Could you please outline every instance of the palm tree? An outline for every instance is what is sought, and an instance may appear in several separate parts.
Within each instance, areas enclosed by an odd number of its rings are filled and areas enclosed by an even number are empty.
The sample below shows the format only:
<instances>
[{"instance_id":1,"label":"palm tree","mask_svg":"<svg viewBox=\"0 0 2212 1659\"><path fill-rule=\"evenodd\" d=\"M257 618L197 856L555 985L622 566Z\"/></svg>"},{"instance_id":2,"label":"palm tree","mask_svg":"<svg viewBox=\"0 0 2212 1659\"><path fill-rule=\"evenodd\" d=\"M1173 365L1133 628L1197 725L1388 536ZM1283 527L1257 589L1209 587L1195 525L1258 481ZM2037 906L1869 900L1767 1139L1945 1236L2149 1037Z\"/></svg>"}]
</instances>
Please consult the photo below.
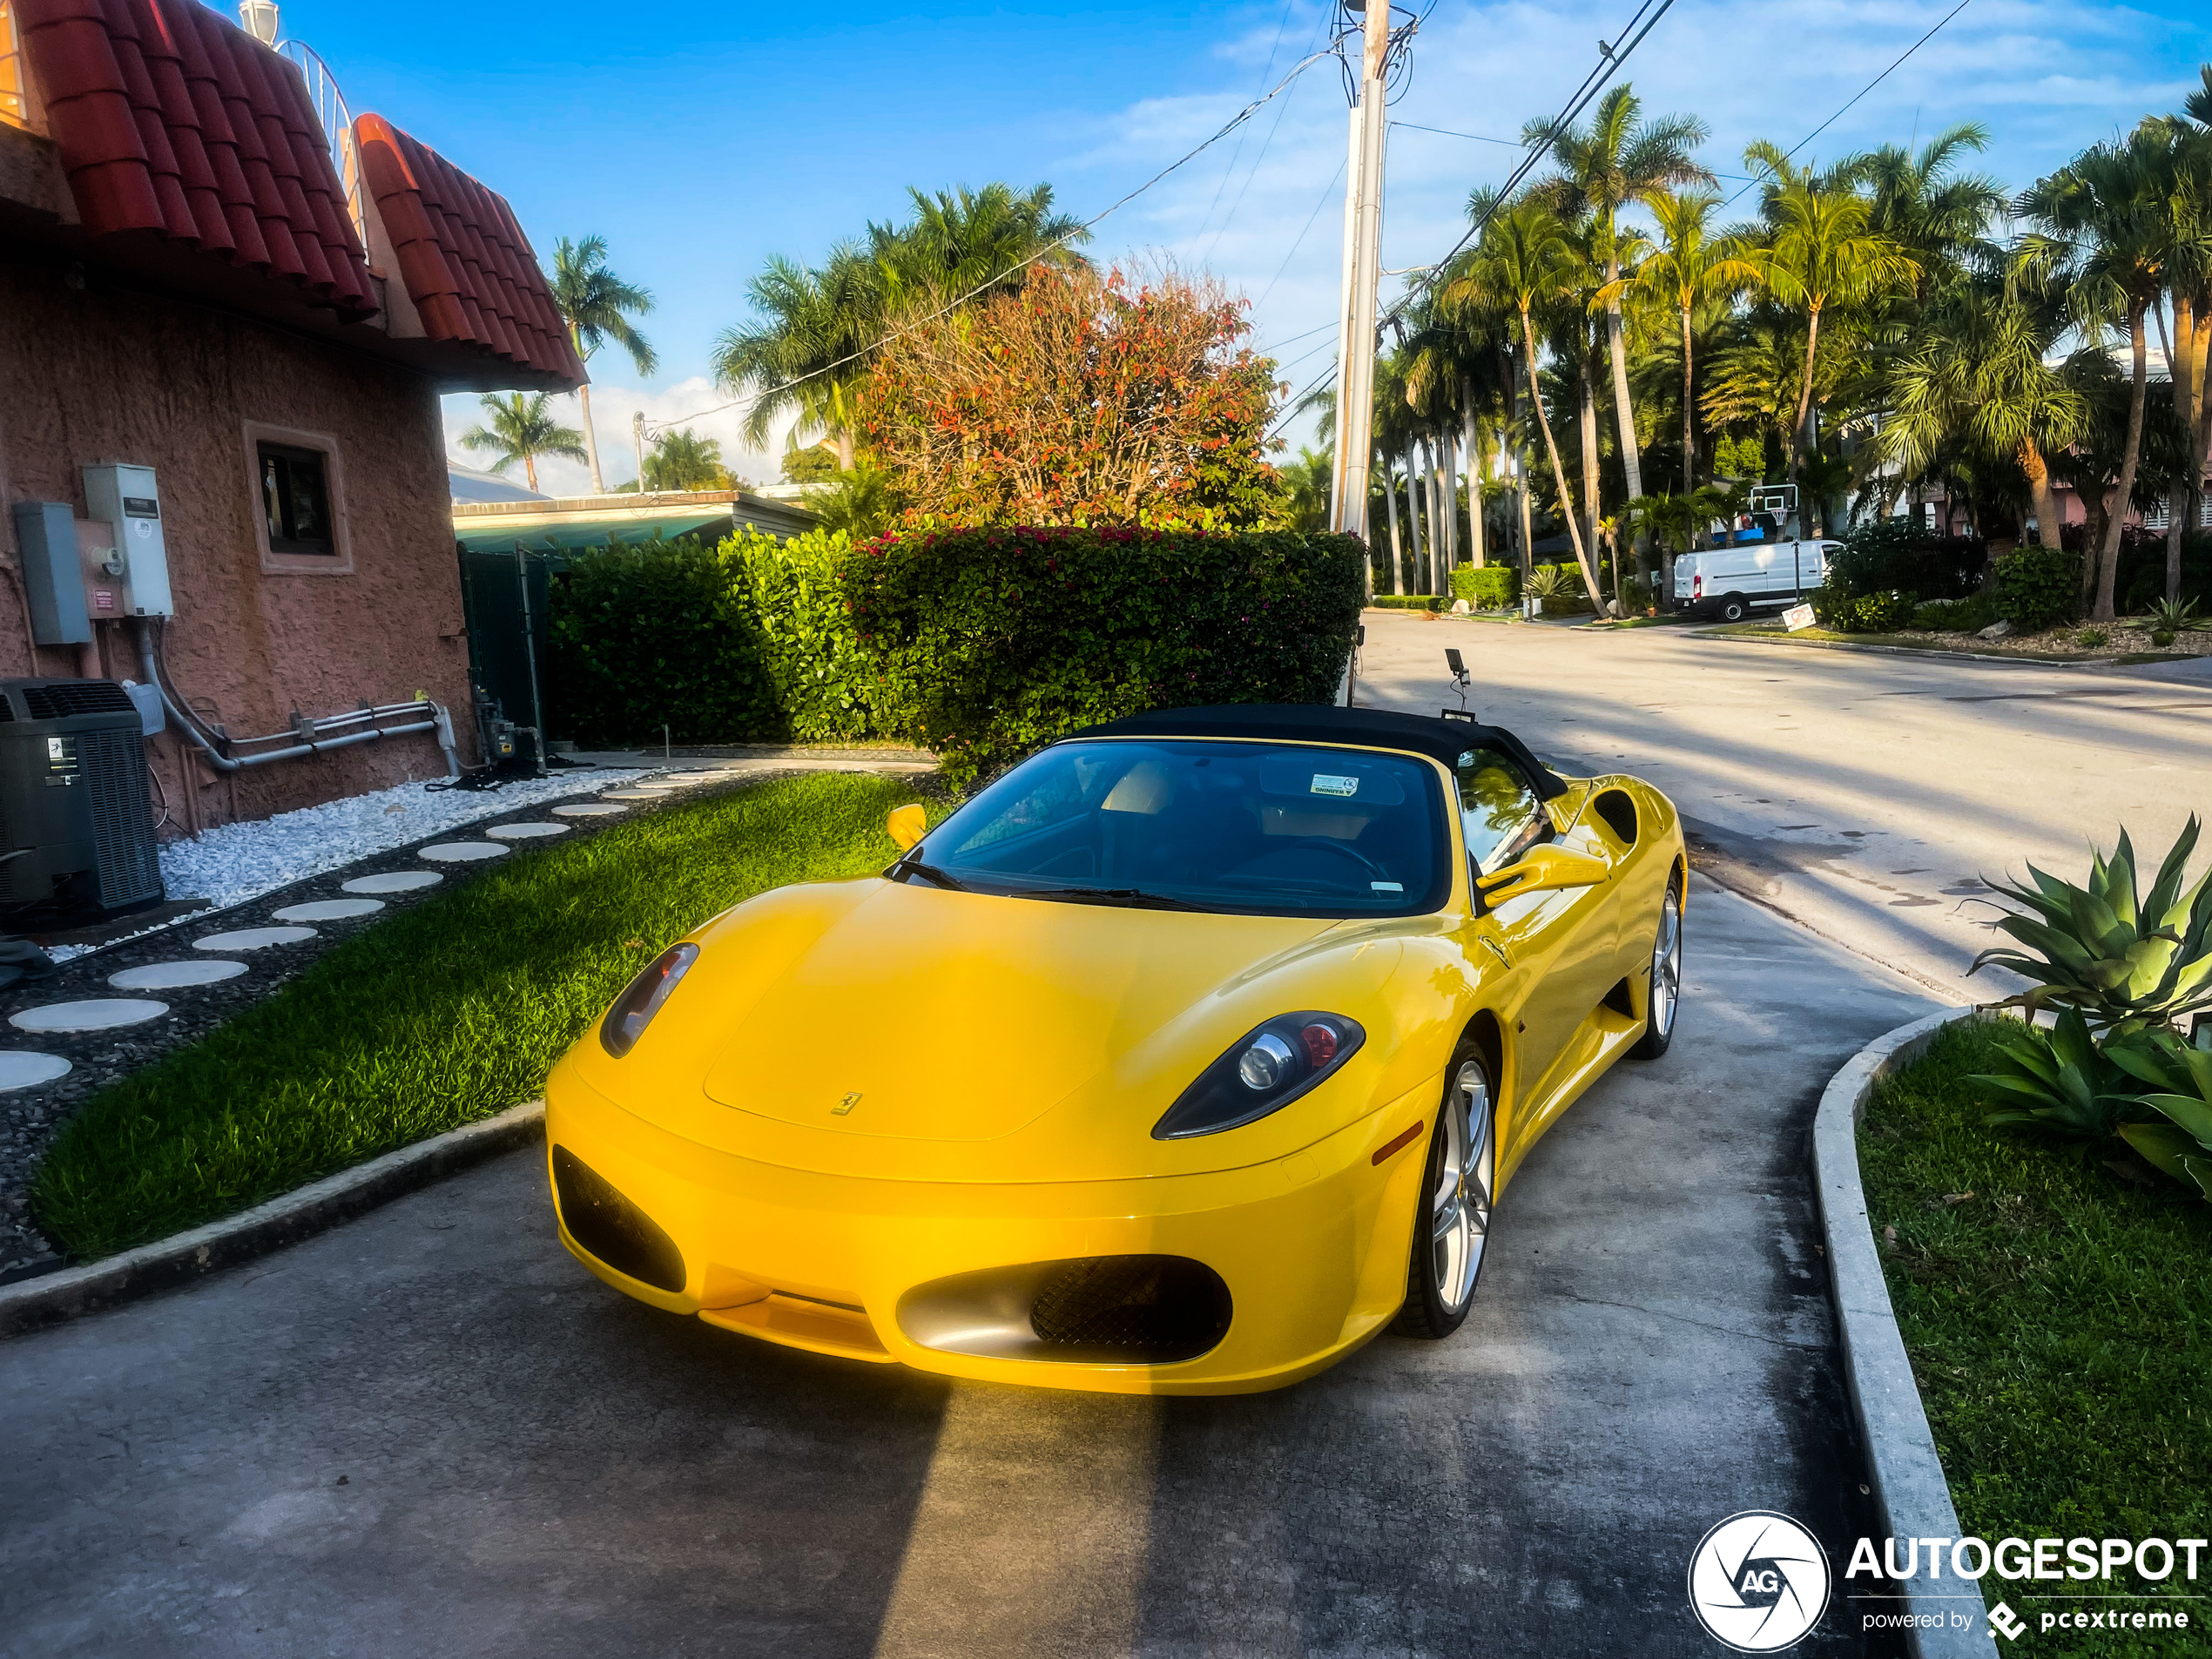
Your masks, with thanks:
<instances>
[{"instance_id":1,"label":"palm tree","mask_svg":"<svg viewBox=\"0 0 2212 1659\"><path fill-rule=\"evenodd\" d=\"M2067 284L2069 310L2077 327L2095 330L2116 322L2127 330L2131 353L2131 389L2120 472L2097 557L2093 621L2113 621L2118 547L2141 457L2148 388L2147 316L2162 295L2171 228L2157 192L2173 139L2155 123L2145 123L2126 138L2095 145L2022 194L2020 212L2046 226L2044 233L2027 238L2021 257L2031 268L2050 270Z\"/></svg>"},{"instance_id":2,"label":"palm tree","mask_svg":"<svg viewBox=\"0 0 2212 1659\"><path fill-rule=\"evenodd\" d=\"M642 489L650 491L721 490L733 489L736 483L723 462L718 441L702 438L685 428L663 433L645 457Z\"/></svg>"},{"instance_id":3,"label":"palm tree","mask_svg":"<svg viewBox=\"0 0 2212 1659\"><path fill-rule=\"evenodd\" d=\"M782 256L772 256L764 270L748 284L747 295L757 318L752 324L724 331L710 361L718 387L732 395L755 393L745 430L750 443L762 445L781 416L796 414L792 442L826 433L837 447L840 469L850 471L855 462L856 396L882 332L881 275L872 260L852 243L835 246L824 267L813 269Z\"/></svg>"},{"instance_id":4,"label":"palm tree","mask_svg":"<svg viewBox=\"0 0 2212 1659\"><path fill-rule=\"evenodd\" d=\"M1446 289L1440 300L1447 308L1509 302L1518 317L1531 403L1541 434L1569 536L1594 610L1604 610L1595 571L1577 518L1539 383L1537 339L1533 314L1540 303L1548 310L1556 305L1571 255L1566 246L1568 233L1556 214L1534 201L1522 199L1491 218L1477 246L1477 256L1464 274Z\"/></svg>"},{"instance_id":5,"label":"palm tree","mask_svg":"<svg viewBox=\"0 0 2212 1659\"><path fill-rule=\"evenodd\" d=\"M1694 370L1693 318L1699 307L1723 300L1760 280L1760 268L1745 256L1741 240L1734 236L1714 236L1709 224L1720 199L1716 193L1702 191L1653 192L1647 203L1661 233L1656 245L1640 260L1633 277L1609 282L1601 296L1615 304L1625 293L1672 307L1678 314L1682 361L1683 495L1686 497L1696 489L1696 408ZM1671 594L1673 544L1662 537L1662 592Z\"/></svg>"},{"instance_id":6,"label":"palm tree","mask_svg":"<svg viewBox=\"0 0 2212 1659\"><path fill-rule=\"evenodd\" d=\"M819 269L776 255L746 288L755 320L720 334L711 363L718 385L732 395L755 395L745 428L749 442L762 444L781 417L796 414L792 442L826 433L834 443L843 471L855 466L857 400L880 347L902 314L952 303L973 292L1018 285L1032 255L1062 263L1080 262L1066 244L1085 239L1080 223L1050 212L1051 189L1042 184L1024 193L997 184L932 197L909 190L915 217L904 226L869 226L866 243L840 243Z\"/></svg>"},{"instance_id":7,"label":"palm tree","mask_svg":"<svg viewBox=\"0 0 2212 1659\"><path fill-rule=\"evenodd\" d=\"M1806 337L1794 415L1787 432L1789 482L1798 486L1803 470L1822 316L1831 305L1870 301L1888 289L1916 280L1920 267L1890 239L1870 228L1871 204L1852 191L1797 178L1769 191L1770 242L1755 258L1763 280L1779 304L1804 312L1806 320Z\"/></svg>"},{"instance_id":8,"label":"palm tree","mask_svg":"<svg viewBox=\"0 0 2212 1659\"><path fill-rule=\"evenodd\" d=\"M2046 358L2066 327L2063 312L2015 280L1964 287L1939 303L1889 374L1892 412L1878 441L1880 453L1918 475L1954 439L1963 439L1968 449L1993 460L2016 460L2027 479L2040 537L2046 546L2057 547L2061 522L2052 494L2048 456L2082 438L2089 415L2084 398Z\"/></svg>"},{"instance_id":9,"label":"palm tree","mask_svg":"<svg viewBox=\"0 0 2212 1659\"><path fill-rule=\"evenodd\" d=\"M567 327L578 358L586 364L601 347L612 341L626 351L640 375L651 375L657 367L656 353L630 321L631 315L649 313L655 304L650 291L620 279L607 267L605 239L594 235L575 243L564 236L556 242L555 268L549 285L553 301ZM591 485L594 494L604 493L587 381L577 388Z\"/></svg>"},{"instance_id":10,"label":"palm tree","mask_svg":"<svg viewBox=\"0 0 2212 1659\"><path fill-rule=\"evenodd\" d=\"M1905 146L1888 145L1852 160L1853 172L1871 196L1871 228L1890 238L1920 266L1914 299L1924 305L1938 292L1962 279L1969 266L1989 267L1999 255L1986 236L1992 220L2006 207L2006 196L1994 179L1956 172L1961 156L1986 149L1989 131L1979 123L1964 123L1938 134L1916 153Z\"/></svg>"},{"instance_id":11,"label":"palm tree","mask_svg":"<svg viewBox=\"0 0 2212 1659\"><path fill-rule=\"evenodd\" d=\"M1694 158L1693 152L1710 136L1710 129L1696 117L1679 115L1639 119L1642 105L1625 84L1604 93L1586 130L1566 129L1551 139L1561 172L1532 189L1533 197L1571 219L1587 213L1596 221L1595 253L1602 261L1608 287L1622 277L1617 236L1619 211L1633 202L1648 201L1666 187L1715 185L1715 176ZM1618 435L1628 491L1631 498L1644 493L1634 421L1620 295L1616 293L1604 301ZM1539 119L1523 128L1524 143L1541 143L1551 130Z\"/></svg>"},{"instance_id":12,"label":"palm tree","mask_svg":"<svg viewBox=\"0 0 2212 1659\"><path fill-rule=\"evenodd\" d=\"M518 460L524 462L529 488L535 492L538 486L535 463L538 455L556 455L582 462L588 458L581 433L558 424L549 412L550 394L483 394L479 401L488 416L488 423L470 428L458 438L463 448L493 455L489 469L501 473Z\"/></svg>"},{"instance_id":13,"label":"palm tree","mask_svg":"<svg viewBox=\"0 0 2212 1659\"><path fill-rule=\"evenodd\" d=\"M1279 469L1287 488L1287 503L1292 528L1311 531L1327 529L1331 504L1334 462L1332 449L1302 449L1297 460Z\"/></svg>"}]
</instances>

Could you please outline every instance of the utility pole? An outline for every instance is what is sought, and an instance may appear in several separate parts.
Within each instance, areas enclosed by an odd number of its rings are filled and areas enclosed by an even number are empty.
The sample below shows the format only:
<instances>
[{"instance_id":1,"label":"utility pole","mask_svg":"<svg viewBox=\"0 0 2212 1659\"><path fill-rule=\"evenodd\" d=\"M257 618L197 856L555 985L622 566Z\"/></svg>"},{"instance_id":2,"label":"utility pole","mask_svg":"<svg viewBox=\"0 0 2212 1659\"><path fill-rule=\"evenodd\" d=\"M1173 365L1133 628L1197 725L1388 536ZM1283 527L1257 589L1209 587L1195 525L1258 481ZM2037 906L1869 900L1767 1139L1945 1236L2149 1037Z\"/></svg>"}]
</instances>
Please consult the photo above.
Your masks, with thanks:
<instances>
[{"instance_id":1,"label":"utility pole","mask_svg":"<svg viewBox=\"0 0 2212 1659\"><path fill-rule=\"evenodd\" d=\"M1390 36L1388 0L1346 0L1347 10L1364 13L1364 48L1358 102L1350 113L1339 361L1339 368L1332 526L1339 532L1366 536L1372 435L1385 133L1385 70Z\"/></svg>"},{"instance_id":2,"label":"utility pole","mask_svg":"<svg viewBox=\"0 0 2212 1659\"><path fill-rule=\"evenodd\" d=\"M641 496L645 491L644 469L644 419L642 411L633 412L632 430L637 471L637 490Z\"/></svg>"}]
</instances>

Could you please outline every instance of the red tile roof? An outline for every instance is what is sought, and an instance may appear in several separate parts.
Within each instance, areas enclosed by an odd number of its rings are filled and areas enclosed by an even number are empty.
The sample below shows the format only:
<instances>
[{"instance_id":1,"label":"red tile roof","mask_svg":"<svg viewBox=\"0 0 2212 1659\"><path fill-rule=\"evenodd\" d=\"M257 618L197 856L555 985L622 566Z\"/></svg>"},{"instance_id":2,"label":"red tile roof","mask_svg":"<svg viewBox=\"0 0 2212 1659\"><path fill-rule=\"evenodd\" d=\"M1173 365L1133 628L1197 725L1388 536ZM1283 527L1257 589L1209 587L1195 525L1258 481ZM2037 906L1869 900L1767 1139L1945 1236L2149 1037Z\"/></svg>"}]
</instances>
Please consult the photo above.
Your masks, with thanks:
<instances>
[{"instance_id":1,"label":"red tile roof","mask_svg":"<svg viewBox=\"0 0 2212 1659\"><path fill-rule=\"evenodd\" d=\"M380 116L371 114L356 120L354 133L364 178L394 247L401 279L430 338L449 341L576 385L586 378L529 245L505 200Z\"/></svg>"},{"instance_id":2,"label":"red tile roof","mask_svg":"<svg viewBox=\"0 0 2212 1659\"><path fill-rule=\"evenodd\" d=\"M299 70L195 0L12 0L24 54L43 95L48 127L57 145L85 231L95 237L147 232L296 288L300 298L355 321L378 310L361 247L344 205L344 193Z\"/></svg>"}]
</instances>

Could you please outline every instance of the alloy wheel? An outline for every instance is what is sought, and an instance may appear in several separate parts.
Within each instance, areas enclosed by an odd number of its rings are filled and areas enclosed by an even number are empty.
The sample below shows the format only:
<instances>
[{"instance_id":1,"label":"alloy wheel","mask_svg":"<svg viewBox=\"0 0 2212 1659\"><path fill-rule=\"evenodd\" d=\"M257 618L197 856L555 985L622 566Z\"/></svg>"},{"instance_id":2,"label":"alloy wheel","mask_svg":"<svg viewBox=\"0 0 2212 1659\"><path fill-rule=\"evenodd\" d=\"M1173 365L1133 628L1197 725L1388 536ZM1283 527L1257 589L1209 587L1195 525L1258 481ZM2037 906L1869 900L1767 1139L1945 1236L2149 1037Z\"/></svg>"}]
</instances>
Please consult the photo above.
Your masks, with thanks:
<instances>
[{"instance_id":1,"label":"alloy wheel","mask_svg":"<svg viewBox=\"0 0 2212 1659\"><path fill-rule=\"evenodd\" d=\"M1662 1041L1670 1036L1679 1000L1683 956L1680 901L1672 886L1666 894L1656 934L1651 968L1649 1017L1652 1028Z\"/></svg>"},{"instance_id":2,"label":"alloy wheel","mask_svg":"<svg viewBox=\"0 0 2212 1659\"><path fill-rule=\"evenodd\" d=\"M1438 1298L1448 1312L1456 1314L1470 1299L1479 1273L1491 1216L1494 1168L1492 1099L1488 1079L1480 1062L1471 1059L1461 1064L1445 1106L1445 1146L1431 1200L1431 1269Z\"/></svg>"}]
</instances>

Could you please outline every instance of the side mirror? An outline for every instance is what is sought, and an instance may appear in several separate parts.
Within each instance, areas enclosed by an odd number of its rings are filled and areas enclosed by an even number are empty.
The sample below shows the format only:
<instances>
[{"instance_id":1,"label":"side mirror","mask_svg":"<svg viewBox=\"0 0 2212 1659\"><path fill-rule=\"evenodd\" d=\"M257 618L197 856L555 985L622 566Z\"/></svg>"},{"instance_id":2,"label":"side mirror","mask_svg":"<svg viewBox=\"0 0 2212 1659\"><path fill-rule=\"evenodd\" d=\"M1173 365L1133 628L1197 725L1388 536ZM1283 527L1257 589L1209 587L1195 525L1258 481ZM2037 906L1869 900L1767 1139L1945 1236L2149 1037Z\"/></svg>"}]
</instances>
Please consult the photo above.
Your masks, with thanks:
<instances>
[{"instance_id":1,"label":"side mirror","mask_svg":"<svg viewBox=\"0 0 2212 1659\"><path fill-rule=\"evenodd\" d=\"M927 812L921 804L910 804L894 809L887 817L887 829L891 838L901 851L909 850L922 840L927 830Z\"/></svg>"},{"instance_id":2,"label":"side mirror","mask_svg":"<svg viewBox=\"0 0 2212 1659\"><path fill-rule=\"evenodd\" d=\"M1475 880L1487 902L1494 904L1529 893L1602 885L1609 876L1609 867L1599 859L1551 845L1541 845L1530 848L1520 861Z\"/></svg>"}]
</instances>

